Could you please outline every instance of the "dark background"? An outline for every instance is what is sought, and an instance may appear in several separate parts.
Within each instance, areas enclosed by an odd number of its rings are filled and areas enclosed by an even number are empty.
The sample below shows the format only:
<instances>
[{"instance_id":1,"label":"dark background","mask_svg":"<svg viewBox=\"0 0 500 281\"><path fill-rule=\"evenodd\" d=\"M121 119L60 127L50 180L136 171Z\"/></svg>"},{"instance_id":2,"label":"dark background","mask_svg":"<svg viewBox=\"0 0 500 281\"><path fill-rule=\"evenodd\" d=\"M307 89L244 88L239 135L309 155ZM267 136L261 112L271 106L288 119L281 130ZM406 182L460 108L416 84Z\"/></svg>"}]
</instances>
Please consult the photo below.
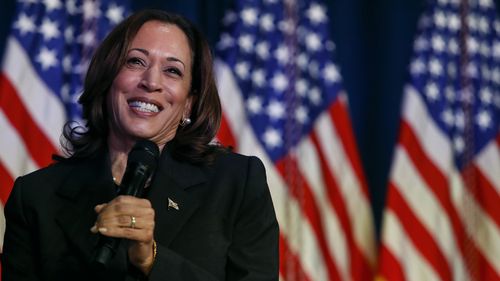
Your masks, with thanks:
<instances>
[{"instance_id":1,"label":"dark background","mask_svg":"<svg viewBox=\"0 0 500 281\"><path fill-rule=\"evenodd\" d=\"M409 63L418 19L428 3L424 0L326 0L330 18L331 36L337 46L337 60L348 96L352 121L372 200L376 227L380 230L380 224L393 149L397 138L402 90L408 76L407 67ZM181 1L151 0L133 1L132 8L136 9L148 7L159 8L183 14L195 22L206 36L213 47L216 43L220 32L221 22L225 9L232 6L232 0L185 0ZM15 0L1 0L0 9L0 54L3 54L4 41L10 27L15 4ZM495 0L497 7L500 0Z\"/></svg>"}]
</instances>

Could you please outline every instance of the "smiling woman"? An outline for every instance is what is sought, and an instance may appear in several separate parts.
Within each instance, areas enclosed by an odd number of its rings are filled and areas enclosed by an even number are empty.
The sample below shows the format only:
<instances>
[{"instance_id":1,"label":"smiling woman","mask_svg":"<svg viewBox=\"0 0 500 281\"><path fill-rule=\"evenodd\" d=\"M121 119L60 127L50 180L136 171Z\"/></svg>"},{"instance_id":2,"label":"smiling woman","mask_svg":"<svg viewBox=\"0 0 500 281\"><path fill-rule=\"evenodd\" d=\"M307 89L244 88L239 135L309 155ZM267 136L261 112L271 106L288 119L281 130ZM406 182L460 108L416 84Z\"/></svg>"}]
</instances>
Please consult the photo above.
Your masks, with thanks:
<instances>
[{"instance_id":1,"label":"smiling woman","mask_svg":"<svg viewBox=\"0 0 500 281\"><path fill-rule=\"evenodd\" d=\"M132 41L126 57L126 61L113 82L108 97L108 110L111 116L110 135L109 139L112 146L128 139L130 143L134 143L137 138L151 139L161 147L173 138L182 119L190 116L192 97L189 93L192 79L191 75L192 61L190 49L187 37L177 26L156 21L145 22Z\"/></svg>"},{"instance_id":2,"label":"smiling woman","mask_svg":"<svg viewBox=\"0 0 500 281\"><path fill-rule=\"evenodd\" d=\"M80 99L86 125L66 124L64 135L68 158L57 157L57 163L17 179L5 209L7 225L2 258L2 280L175 280L278 280L278 227L266 179L264 167L259 159L236 154L212 142L221 119L221 107L213 75L211 54L206 41L192 24L183 17L155 10L146 10L135 13L115 28L98 48L92 60L85 80L84 91ZM160 147L161 154L156 172L147 182L144 198L117 195L127 164L129 152L136 142L145 138ZM99 237L124 239L104 270L96 270L91 264Z\"/></svg>"}]
</instances>

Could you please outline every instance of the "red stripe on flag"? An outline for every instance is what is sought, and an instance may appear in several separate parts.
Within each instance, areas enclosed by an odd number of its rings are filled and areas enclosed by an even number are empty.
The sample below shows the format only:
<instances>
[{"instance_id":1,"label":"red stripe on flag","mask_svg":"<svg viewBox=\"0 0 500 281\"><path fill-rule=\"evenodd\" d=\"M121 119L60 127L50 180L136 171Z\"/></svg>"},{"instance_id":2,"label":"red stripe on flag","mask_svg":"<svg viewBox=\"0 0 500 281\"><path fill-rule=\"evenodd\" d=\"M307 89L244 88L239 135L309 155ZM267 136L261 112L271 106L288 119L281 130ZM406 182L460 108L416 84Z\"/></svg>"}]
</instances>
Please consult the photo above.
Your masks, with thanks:
<instances>
[{"instance_id":1,"label":"red stripe on flag","mask_svg":"<svg viewBox=\"0 0 500 281\"><path fill-rule=\"evenodd\" d=\"M10 193L13 185L13 179L12 177L6 169L1 160L0 161L0 199L4 206Z\"/></svg>"},{"instance_id":2,"label":"red stripe on flag","mask_svg":"<svg viewBox=\"0 0 500 281\"><path fill-rule=\"evenodd\" d=\"M349 113L344 103L340 99L342 95L337 95L337 100L333 102L329 109L329 113L334 123L345 152L350 161L356 175L356 176L362 187L362 191L363 191L367 198L370 198L360 159L357 150L357 143L352 130L352 127Z\"/></svg>"},{"instance_id":3,"label":"red stripe on flag","mask_svg":"<svg viewBox=\"0 0 500 281\"><path fill-rule=\"evenodd\" d=\"M287 240L284 236L280 234L279 239L280 263L280 270L281 274L285 280L292 280L310 281L310 279L305 272L302 267L300 260L297 255L297 254L292 251L289 246Z\"/></svg>"},{"instance_id":4,"label":"red stripe on flag","mask_svg":"<svg viewBox=\"0 0 500 281\"><path fill-rule=\"evenodd\" d=\"M282 178L285 180L290 191L300 205L303 212L308 219L314 231L329 274L330 280L341 280L339 272L329 250L322 220L322 216L311 190L309 186L297 165L296 160L287 155L285 158L277 162L276 165L277 170L281 173ZM330 239L336 239L333 237L327 237Z\"/></svg>"},{"instance_id":5,"label":"red stripe on flag","mask_svg":"<svg viewBox=\"0 0 500 281\"><path fill-rule=\"evenodd\" d=\"M330 171L324 154L320 146L319 141L315 133L311 133L311 137L312 141L317 151L319 156L323 180L327 189L326 191L329 199L336 213L346 237L348 249L350 265L350 272L352 280L369 280L374 276L370 265L367 259L363 255L358 246L355 242L352 230L351 220L348 214L346 205L343 197L339 190L337 182Z\"/></svg>"},{"instance_id":6,"label":"red stripe on flag","mask_svg":"<svg viewBox=\"0 0 500 281\"><path fill-rule=\"evenodd\" d=\"M496 224L500 229L500 195L496 191L494 187L488 179L484 175L478 167L474 165L472 172L475 179L476 185L475 192L471 192L475 197L476 201L482 206L482 208L490 217Z\"/></svg>"},{"instance_id":7,"label":"red stripe on flag","mask_svg":"<svg viewBox=\"0 0 500 281\"><path fill-rule=\"evenodd\" d=\"M380 257L379 255L380 262L379 267L380 271L380 275L384 277L386 280L395 281L405 281L406 279L404 275L404 272L398 260L385 246L386 245L381 245L380 250Z\"/></svg>"},{"instance_id":8,"label":"red stripe on flag","mask_svg":"<svg viewBox=\"0 0 500 281\"><path fill-rule=\"evenodd\" d=\"M404 119L401 123L400 143L408 152L409 156L422 177L441 204L444 210L446 210L451 222L460 252L461 252L468 270L474 280L485 280L480 277L487 275L490 276L497 276L497 275L489 262L479 250L473 241L468 236L465 232L464 226L451 200L450 187L447 179L431 160L427 157L420 144L417 138L408 124Z\"/></svg>"},{"instance_id":9,"label":"red stripe on flag","mask_svg":"<svg viewBox=\"0 0 500 281\"><path fill-rule=\"evenodd\" d=\"M448 263L444 255L435 241L433 237L412 211L410 207L402 196L399 190L393 182L389 182L389 188L390 192L387 204L388 208L392 209L394 213L405 230L406 233L420 253L421 253L438 274L442 280L452 280L452 274Z\"/></svg>"},{"instance_id":10,"label":"red stripe on flag","mask_svg":"<svg viewBox=\"0 0 500 281\"><path fill-rule=\"evenodd\" d=\"M52 154L56 153L57 149L53 145L32 119L30 114L17 94L15 89L6 76L2 73L0 73L0 100L0 106L14 128L16 129L23 140L27 150L38 166L43 167L51 163Z\"/></svg>"},{"instance_id":11,"label":"red stripe on flag","mask_svg":"<svg viewBox=\"0 0 500 281\"><path fill-rule=\"evenodd\" d=\"M218 132L217 133L217 138L221 144L225 146L229 146L235 149L236 151L237 147L238 149L236 141L233 134L231 130L228 122L224 114L223 113L221 121L221 125Z\"/></svg>"}]
</instances>

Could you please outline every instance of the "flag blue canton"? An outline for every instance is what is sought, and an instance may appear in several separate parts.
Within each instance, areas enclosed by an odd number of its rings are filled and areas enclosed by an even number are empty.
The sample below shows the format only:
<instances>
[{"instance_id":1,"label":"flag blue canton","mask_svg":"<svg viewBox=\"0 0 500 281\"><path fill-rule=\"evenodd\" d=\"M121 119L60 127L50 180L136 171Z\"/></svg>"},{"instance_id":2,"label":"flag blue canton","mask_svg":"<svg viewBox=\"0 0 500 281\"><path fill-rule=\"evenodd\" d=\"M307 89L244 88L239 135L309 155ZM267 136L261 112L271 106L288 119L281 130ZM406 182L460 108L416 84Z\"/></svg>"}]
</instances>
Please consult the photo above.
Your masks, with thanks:
<instances>
[{"instance_id":1,"label":"flag blue canton","mask_svg":"<svg viewBox=\"0 0 500 281\"><path fill-rule=\"evenodd\" d=\"M23 47L30 58L33 68L51 91L64 103L68 119L81 119L81 109L77 102L82 90L82 82L94 50L111 28L122 20L129 11L128 3L119 0L108 1L70 0L65 1L57 0L20 0L17 4L13 29L11 33Z\"/></svg>"},{"instance_id":2,"label":"flag blue canton","mask_svg":"<svg viewBox=\"0 0 500 281\"><path fill-rule=\"evenodd\" d=\"M420 32L416 39L414 48L415 52L414 58L410 66L412 86L419 92L425 102L430 113L435 121L452 142L456 163L460 167L466 166L468 159L464 155L468 149L475 155L489 142L497 136L500 128L500 62L500 23L496 18L496 11L493 0L468 1L467 16L461 16L460 1L452 0L440 0L434 2L431 8L426 13L419 25Z\"/></svg>"},{"instance_id":3,"label":"flag blue canton","mask_svg":"<svg viewBox=\"0 0 500 281\"><path fill-rule=\"evenodd\" d=\"M305 136L310 133L316 119L335 99L342 88L341 79L337 65L333 61L335 44L327 38L329 21L325 7L315 1L248 0L250 1L237 1L235 9L227 13L224 19L225 31L217 45L218 56L233 70L245 102L245 110L255 134L273 161L281 160Z\"/></svg>"}]
</instances>

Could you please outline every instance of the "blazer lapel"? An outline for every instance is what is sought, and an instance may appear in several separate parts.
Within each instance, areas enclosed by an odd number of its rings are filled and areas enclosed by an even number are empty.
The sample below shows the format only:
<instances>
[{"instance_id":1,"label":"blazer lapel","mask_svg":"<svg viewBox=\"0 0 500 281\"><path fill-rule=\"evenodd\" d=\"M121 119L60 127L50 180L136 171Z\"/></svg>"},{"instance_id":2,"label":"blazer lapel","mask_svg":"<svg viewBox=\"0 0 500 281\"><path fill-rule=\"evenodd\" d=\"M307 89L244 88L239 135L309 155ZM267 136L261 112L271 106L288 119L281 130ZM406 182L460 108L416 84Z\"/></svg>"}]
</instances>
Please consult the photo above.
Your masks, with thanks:
<instances>
[{"instance_id":1,"label":"blazer lapel","mask_svg":"<svg viewBox=\"0 0 500 281\"><path fill-rule=\"evenodd\" d=\"M155 211L156 222L155 225L155 236L163 245L168 246L172 241L198 207L201 201L196 192L192 192L192 190L198 189L200 185L207 181L207 177L201 168L184 162L180 162L172 158L168 147L165 148L161 156L161 160L151 186L147 194L147 198L151 201Z\"/></svg>"},{"instance_id":2,"label":"blazer lapel","mask_svg":"<svg viewBox=\"0 0 500 281\"><path fill-rule=\"evenodd\" d=\"M74 248L78 250L85 262L90 261L95 247L98 241L98 235L93 234L89 231L96 219L96 215L94 209L95 205L110 201L116 195L110 169L109 158L107 153L100 153L100 156L75 165L74 169L70 172L66 179L56 192L60 199L60 208L56 216L56 220L59 225Z\"/></svg>"}]
</instances>

